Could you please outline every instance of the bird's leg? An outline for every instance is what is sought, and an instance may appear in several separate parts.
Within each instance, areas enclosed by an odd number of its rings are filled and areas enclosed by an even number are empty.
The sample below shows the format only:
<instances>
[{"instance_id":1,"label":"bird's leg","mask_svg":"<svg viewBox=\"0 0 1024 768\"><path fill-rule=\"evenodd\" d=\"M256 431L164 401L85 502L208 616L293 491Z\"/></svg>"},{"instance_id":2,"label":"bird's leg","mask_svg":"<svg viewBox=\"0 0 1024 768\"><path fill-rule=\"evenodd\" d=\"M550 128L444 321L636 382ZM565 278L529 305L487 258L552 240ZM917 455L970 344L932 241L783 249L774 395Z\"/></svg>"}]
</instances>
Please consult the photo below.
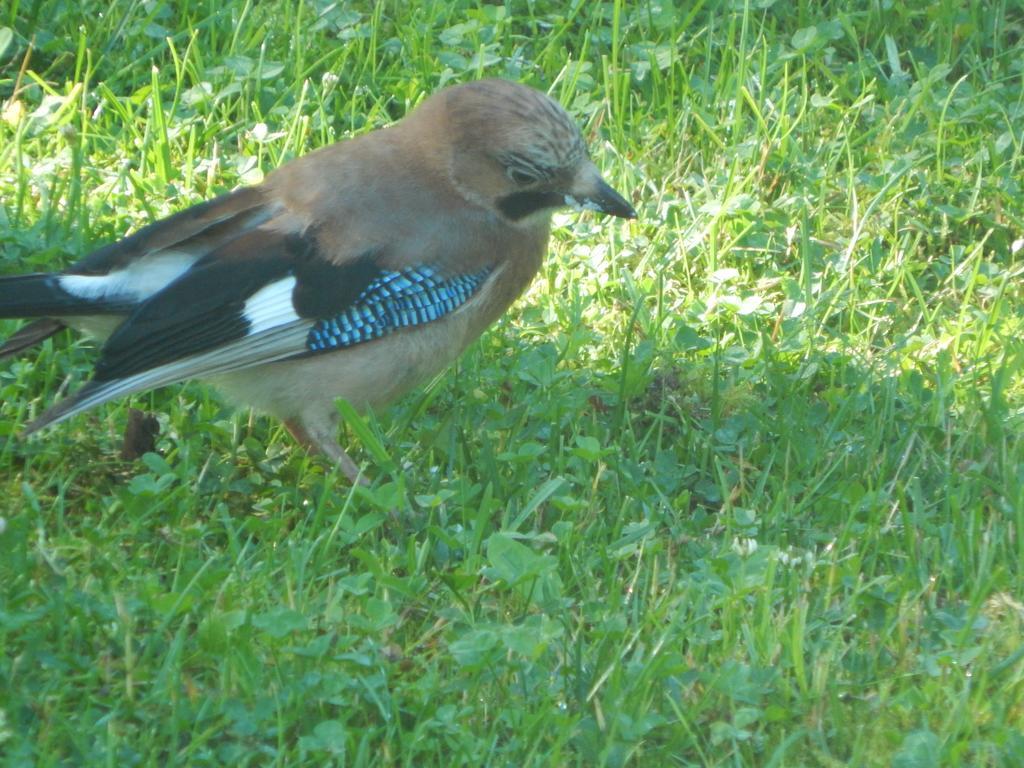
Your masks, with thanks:
<instances>
[{"instance_id":1,"label":"bird's leg","mask_svg":"<svg viewBox=\"0 0 1024 768\"><path fill-rule=\"evenodd\" d=\"M328 431L314 426L313 428L296 420L285 420L283 424L297 442L311 452L318 452L335 462L352 484L360 484L369 487L369 481L357 465L338 444L332 430Z\"/></svg>"}]
</instances>

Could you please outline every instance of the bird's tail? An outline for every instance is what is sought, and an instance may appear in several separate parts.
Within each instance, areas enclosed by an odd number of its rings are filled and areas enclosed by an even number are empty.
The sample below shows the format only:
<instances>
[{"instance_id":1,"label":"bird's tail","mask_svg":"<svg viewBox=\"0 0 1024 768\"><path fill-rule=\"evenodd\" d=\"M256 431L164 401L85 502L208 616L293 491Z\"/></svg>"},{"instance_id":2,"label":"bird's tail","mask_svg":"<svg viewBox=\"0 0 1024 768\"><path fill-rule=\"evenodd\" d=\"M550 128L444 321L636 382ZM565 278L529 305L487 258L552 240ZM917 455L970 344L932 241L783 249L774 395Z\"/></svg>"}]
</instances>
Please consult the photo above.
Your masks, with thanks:
<instances>
[{"instance_id":1,"label":"bird's tail","mask_svg":"<svg viewBox=\"0 0 1024 768\"><path fill-rule=\"evenodd\" d=\"M61 318L86 317L126 314L131 308L131 304L122 299L87 294L77 295L61 286L61 275L49 273L32 274L0 277L0 318L31 318L35 320L21 328L0 345L0 360L37 344L65 328L67 324Z\"/></svg>"},{"instance_id":2,"label":"bird's tail","mask_svg":"<svg viewBox=\"0 0 1024 768\"><path fill-rule=\"evenodd\" d=\"M8 357L38 344L57 333L65 328L65 323L51 318L41 318L22 327L7 339L0 347L0 359Z\"/></svg>"},{"instance_id":3,"label":"bird's tail","mask_svg":"<svg viewBox=\"0 0 1024 768\"><path fill-rule=\"evenodd\" d=\"M76 296L61 287L59 275L47 273L32 274L0 277L0 318L18 318L57 317L78 314L92 314L97 311L96 300Z\"/></svg>"}]
</instances>

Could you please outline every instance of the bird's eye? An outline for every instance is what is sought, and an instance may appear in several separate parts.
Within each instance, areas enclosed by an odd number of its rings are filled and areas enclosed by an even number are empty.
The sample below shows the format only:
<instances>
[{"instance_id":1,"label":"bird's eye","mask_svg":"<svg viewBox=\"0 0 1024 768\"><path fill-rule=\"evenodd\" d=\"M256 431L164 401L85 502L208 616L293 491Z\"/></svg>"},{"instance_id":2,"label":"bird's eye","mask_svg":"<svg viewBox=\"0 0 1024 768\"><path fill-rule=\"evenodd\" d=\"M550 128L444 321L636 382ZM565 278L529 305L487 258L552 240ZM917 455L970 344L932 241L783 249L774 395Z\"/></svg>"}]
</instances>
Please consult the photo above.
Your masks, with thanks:
<instances>
[{"instance_id":1,"label":"bird's eye","mask_svg":"<svg viewBox=\"0 0 1024 768\"><path fill-rule=\"evenodd\" d=\"M512 181L519 185L523 186L531 184L537 181L537 179L534 175L515 167L509 167L507 170L507 174Z\"/></svg>"}]
</instances>

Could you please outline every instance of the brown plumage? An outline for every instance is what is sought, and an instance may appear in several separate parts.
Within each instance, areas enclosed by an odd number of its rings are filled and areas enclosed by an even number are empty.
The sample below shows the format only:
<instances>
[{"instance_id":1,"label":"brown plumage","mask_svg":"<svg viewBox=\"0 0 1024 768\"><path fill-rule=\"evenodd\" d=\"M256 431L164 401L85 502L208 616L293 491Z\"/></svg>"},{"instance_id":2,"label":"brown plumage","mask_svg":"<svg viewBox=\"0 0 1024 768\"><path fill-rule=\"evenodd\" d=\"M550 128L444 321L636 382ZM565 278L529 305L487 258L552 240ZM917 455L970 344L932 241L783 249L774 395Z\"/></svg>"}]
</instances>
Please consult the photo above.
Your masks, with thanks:
<instances>
[{"instance_id":1,"label":"brown plumage","mask_svg":"<svg viewBox=\"0 0 1024 768\"><path fill-rule=\"evenodd\" d=\"M26 430L32 432L113 398L190 378L210 379L235 398L283 419L297 440L336 459L354 480L359 471L336 442L336 398L347 398L356 408L379 407L442 370L519 296L536 274L547 246L551 213L566 204L627 218L636 216L631 206L601 179L570 116L545 94L508 81L486 80L442 90L393 126L312 152L275 171L259 186L241 189L181 212L89 255L65 272L0 279L0 317L43 317L21 330L0 351L15 352L69 325L107 336L92 380L74 395L49 410Z\"/></svg>"}]
</instances>

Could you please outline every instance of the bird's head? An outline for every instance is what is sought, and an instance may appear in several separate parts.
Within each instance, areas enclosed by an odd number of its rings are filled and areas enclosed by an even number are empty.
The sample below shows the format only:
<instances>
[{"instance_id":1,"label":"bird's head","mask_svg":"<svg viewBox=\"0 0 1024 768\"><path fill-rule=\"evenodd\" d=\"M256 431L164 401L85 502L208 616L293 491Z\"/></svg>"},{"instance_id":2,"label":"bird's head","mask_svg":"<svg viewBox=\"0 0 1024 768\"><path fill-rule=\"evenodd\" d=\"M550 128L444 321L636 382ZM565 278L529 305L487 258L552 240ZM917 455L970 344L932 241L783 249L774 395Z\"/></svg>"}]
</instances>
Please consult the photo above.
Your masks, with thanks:
<instances>
[{"instance_id":1,"label":"bird's head","mask_svg":"<svg viewBox=\"0 0 1024 768\"><path fill-rule=\"evenodd\" d=\"M547 216L557 208L569 206L626 218L636 218L636 213L630 203L605 182L589 156L579 128L560 105L540 91L505 80L483 80L451 88L438 95L444 99L445 141L450 147L449 172L453 183L468 200L492 211L510 223L528 225Z\"/></svg>"}]
</instances>

